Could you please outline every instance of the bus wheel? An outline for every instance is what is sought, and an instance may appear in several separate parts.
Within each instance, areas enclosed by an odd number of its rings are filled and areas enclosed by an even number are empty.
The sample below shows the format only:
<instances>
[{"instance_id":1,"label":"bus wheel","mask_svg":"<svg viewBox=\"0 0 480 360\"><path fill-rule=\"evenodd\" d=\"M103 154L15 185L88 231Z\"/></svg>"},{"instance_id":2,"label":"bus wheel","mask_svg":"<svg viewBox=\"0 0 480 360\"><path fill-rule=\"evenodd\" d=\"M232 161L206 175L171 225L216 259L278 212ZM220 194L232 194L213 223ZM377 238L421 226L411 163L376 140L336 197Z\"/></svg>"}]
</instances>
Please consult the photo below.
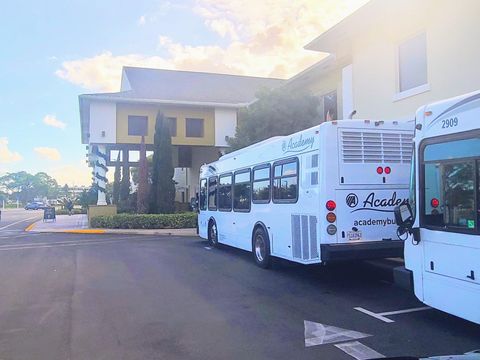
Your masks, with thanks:
<instances>
[{"instance_id":1,"label":"bus wheel","mask_svg":"<svg viewBox=\"0 0 480 360\"><path fill-rule=\"evenodd\" d=\"M271 261L270 253L270 249L268 237L263 229L260 227L255 230L252 243L252 247L254 259L257 265L262 268L266 268L270 267Z\"/></svg>"},{"instance_id":2,"label":"bus wheel","mask_svg":"<svg viewBox=\"0 0 480 360\"><path fill-rule=\"evenodd\" d=\"M210 246L215 247L218 245L218 231L217 226L215 220L211 220L209 225L208 236L208 241Z\"/></svg>"}]
</instances>

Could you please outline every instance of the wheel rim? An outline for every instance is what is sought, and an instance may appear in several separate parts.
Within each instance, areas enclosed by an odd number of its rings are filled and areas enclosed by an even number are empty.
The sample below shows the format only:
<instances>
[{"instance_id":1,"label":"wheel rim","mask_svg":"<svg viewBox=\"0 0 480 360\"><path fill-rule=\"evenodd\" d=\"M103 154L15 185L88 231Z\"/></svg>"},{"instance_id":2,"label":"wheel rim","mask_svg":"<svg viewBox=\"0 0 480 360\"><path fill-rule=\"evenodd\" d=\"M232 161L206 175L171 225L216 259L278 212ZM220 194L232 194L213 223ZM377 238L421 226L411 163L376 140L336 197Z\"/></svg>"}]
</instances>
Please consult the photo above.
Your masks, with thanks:
<instances>
[{"instance_id":1,"label":"wheel rim","mask_svg":"<svg viewBox=\"0 0 480 360\"><path fill-rule=\"evenodd\" d=\"M265 243L263 238L261 235L257 235L255 242L255 254L258 261L261 262L264 260L265 256Z\"/></svg>"},{"instance_id":2,"label":"wheel rim","mask_svg":"<svg viewBox=\"0 0 480 360\"><path fill-rule=\"evenodd\" d=\"M211 228L210 229L210 236L212 243L214 243L215 244L217 240L217 235L216 224L212 224Z\"/></svg>"}]
</instances>

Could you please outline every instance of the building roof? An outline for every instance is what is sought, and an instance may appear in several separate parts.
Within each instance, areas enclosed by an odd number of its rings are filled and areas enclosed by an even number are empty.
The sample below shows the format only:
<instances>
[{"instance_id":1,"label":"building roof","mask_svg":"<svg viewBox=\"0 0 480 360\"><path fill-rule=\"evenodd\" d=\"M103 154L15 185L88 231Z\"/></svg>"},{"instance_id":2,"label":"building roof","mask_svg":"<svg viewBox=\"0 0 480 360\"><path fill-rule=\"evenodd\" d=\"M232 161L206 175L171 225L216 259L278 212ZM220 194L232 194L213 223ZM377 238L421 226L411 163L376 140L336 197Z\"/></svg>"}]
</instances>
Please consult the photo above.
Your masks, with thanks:
<instances>
[{"instance_id":1,"label":"building roof","mask_svg":"<svg viewBox=\"0 0 480 360\"><path fill-rule=\"evenodd\" d=\"M286 80L281 79L198 72L131 67L123 67L121 91L110 93L84 94L79 96L80 117L82 134L82 143L87 143L88 131L90 118L89 111L91 101L102 101L128 103L163 104L194 106L232 107L237 108L245 106L255 100L256 93L263 88L276 88L283 84Z\"/></svg>"},{"instance_id":2,"label":"building roof","mask_svg":"<svg viewBox=\"0 0 480 360\"><path fill-rule=\"evenodd\" d=\"M124 67L122 79L122 90L130 91L129 95L136 98L179 101L235 104L248 103L254 100L256 92L262 88L274 88L279 86L285 81L280 79L243 76L212 73L142 68Z\"/></svg>"}]
</instances>

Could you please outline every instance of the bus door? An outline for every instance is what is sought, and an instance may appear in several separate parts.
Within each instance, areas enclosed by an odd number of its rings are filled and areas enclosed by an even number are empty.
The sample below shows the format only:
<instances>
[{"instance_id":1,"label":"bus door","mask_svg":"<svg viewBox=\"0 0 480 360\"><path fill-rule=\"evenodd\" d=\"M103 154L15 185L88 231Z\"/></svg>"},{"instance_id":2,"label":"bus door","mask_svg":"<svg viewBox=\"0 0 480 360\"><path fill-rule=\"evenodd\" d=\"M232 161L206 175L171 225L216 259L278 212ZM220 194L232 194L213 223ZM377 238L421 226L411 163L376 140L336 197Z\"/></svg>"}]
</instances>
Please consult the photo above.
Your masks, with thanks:
<instances>
[{"instance_id":1,"label":"bus door","mask_svg":"<svg viewBox=\"0 0 480 360\"><path fill-rule=\"evenodd\" d=\"M465 139L427 145L423 147L423 162L422 167L423 183L420 187L421 205L420 209L421 233L421 239L424 249L423 267L427 277L438 276L456 280L460 282L480 285L480 203L479 199L480 189L480 139ZM427 291L430 284L425 284L425 297L429 296ZM442 280L438 278L433 282Z\"/></svg>"}]
</instances>

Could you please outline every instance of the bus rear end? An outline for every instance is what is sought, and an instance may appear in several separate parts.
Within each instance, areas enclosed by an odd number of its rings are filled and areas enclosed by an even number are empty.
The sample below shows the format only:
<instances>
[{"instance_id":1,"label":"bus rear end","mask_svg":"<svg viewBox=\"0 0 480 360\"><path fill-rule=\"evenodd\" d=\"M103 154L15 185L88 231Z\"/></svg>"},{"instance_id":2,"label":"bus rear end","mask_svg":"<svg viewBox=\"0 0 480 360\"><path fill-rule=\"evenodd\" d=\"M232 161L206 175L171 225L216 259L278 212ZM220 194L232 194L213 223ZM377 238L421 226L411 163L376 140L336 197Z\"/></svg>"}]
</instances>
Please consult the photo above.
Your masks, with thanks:
<instances>
[{"instance_id":1,"label":"bus rear end","mask_svg":"<svg viewBox=\"0 0 480 360\"><path fill-rule=\"evenodd\" d=\"M327 169L336 169L337 177L331 176L325 193L331 195L325 200L325 205L322 210L325 211L325 237L321 247L322 261L394 257L403 255L403 241L399 240L396 234L397 229L393 211L396 206L408 201L409 193L409 173L412 150L413 122L365 121L346 121L340 122L330 130L337 139L338 157L326 158Z\"/></svg>"}]
</instances>

